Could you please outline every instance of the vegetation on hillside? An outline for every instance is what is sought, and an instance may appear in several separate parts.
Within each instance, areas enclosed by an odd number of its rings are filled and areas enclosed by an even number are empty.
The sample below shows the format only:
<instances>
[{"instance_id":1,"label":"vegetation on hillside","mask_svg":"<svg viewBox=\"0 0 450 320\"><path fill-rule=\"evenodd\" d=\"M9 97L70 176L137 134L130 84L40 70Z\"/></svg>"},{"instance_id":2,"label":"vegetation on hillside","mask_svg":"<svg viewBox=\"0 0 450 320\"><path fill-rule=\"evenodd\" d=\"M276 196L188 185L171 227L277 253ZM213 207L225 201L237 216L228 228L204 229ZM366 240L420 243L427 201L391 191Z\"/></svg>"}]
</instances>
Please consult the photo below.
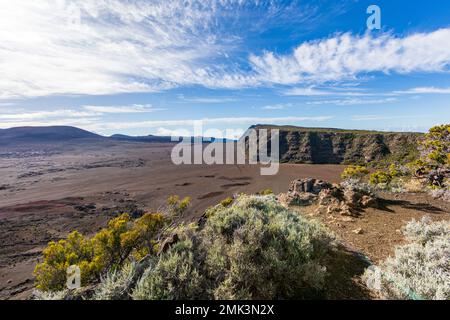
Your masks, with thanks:
<instances>
[{"instance_id":1,"label":"vegetation on hillside","mask_svg":"<svg viewBox=\"0 0 450 320\"><path fill-rule=\"evenodd\" d=\"M356 180L362 182L368 182L376 189L385 191L402 192L429 192L436 198L440 198L450 202L450 125L442 125L431 128L429 131L419 143L416 149L418 153L410 153L407 157L390 162L379 162L377 165L378 170L372 172L363 166L349 166L342 172L342 178L346 180Z\"/></svg>"}]
</instances>

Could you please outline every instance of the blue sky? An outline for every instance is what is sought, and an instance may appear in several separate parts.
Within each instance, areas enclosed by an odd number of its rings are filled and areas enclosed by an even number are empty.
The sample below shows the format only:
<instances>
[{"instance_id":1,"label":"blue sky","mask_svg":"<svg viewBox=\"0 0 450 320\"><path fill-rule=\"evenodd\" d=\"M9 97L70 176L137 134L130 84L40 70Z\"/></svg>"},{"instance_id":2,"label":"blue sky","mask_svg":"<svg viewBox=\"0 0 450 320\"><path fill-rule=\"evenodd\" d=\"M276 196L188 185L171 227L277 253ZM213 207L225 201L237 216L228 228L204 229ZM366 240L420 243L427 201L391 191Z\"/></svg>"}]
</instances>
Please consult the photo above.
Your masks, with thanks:
<instances>
[{"instance_id":1,"label":"blue sky","mask_svg":"<svg viewBox=\"0 0 450 320\"><path fill-rule=\"evenodd\" d=\"M244 130L255 123L360 129L424 131L433 125L450 122L450 1L383 1L231 1L169 1L106 0L94 1L66 1L62 0L18 1L0 0L0 128L33 125L72 125L103 134L123 133L135 135L154 134L167 135L181 129L192 131L193 120L203 120L204 128ZM366 8L374 3L381 8L381 30L368 30Z\"/></svg>"}]
</instances>

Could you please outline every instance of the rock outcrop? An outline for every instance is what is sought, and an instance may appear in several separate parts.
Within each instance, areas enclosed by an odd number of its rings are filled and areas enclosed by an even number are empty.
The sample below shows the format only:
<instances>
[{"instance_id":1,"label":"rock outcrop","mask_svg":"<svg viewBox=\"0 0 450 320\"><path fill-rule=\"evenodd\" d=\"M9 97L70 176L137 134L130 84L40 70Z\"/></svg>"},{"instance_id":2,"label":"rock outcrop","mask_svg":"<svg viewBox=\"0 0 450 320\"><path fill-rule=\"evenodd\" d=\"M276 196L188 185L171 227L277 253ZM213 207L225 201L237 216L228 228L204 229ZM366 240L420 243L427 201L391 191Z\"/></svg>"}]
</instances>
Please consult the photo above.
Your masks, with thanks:
<instances>
[{"instance_id":1,"label":"rock outcrop","mask_svg":"<svg viewBox=\"0 0 450 320\"><path fill-rule=\"evenodd\" d=\"M372 207L377 207L378 203L376 196L369 192L352 186L344 186L333 184L320 180L309 178L291 181L289 192L278 195L278 199L280 203L286 206L309 206L315 204L317 205L316 214L338 214L344 216L357 217L365 208Z\"/></svg>"},{"instance_id":2,"label":"rock outcrop","mask_svg":"<svg viewBox=\"0 0 450 320\"><path fill-rule=\"evenodd\" d=\"M319 194L322 190L331 188L332 186L330 183L320 180L309 178L305 179L301 179L292 181L289 188L288 192L279 196L279 201L283 204L287 206L293 205L302 206L307 206L313 204L318 198Z\"/></svg>"},{"instance_id":3,"label":"rock outcrop","mask_svg":"<svg viewBox=\"0 0 450 320\"><path fill-rule=\"evenodd\" d=\"M286 126L280 127L274 126L259 125L251 127L251 129L280 129L280 161L286 163L336 164L363 163L374 161L378 161L391 155L399 159L405 158L412 153L417 152L416 146L417 140L423 135L419 133L398 133L367 131L311 128L292 127Z\"/></svg>"}]
</instances>

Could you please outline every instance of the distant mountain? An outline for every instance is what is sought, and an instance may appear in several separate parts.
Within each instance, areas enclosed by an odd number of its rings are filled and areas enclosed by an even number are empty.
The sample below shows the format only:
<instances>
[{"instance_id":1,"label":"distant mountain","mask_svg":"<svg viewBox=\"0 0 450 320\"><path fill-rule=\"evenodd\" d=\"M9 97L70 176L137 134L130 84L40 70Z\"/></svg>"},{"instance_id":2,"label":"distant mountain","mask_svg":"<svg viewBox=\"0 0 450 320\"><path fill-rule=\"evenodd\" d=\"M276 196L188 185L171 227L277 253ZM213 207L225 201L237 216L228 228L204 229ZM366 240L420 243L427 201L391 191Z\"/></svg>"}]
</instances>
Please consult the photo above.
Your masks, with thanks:
<instances>
[{"instance_id":1,"label":"distant mountain","mask_svg":"<svg viewBox=\"0 0 450 320\"><path fill-rule=\"evenodd\" d=\"M131 136L119 134L115 134L110 137L111 139L123 141L140 142L145 142L149 143L154 142L171 142L171 137L165 136L156 136L152 135L144 136Z\"/></svg>"},{"instance_id":2,"label":"distant mountain","mask_svg":"<svg viewBox=\"0 0 450 320\"><path fill-rule=\"evenodd\" d=\"M49 126L47 127L18 127L7 129L0 129L0 146L22 146L42 144L52 144L68 142L98 143L99 142L115 142L119 141L126 142L149 143L168 143L172 142L170 136L156 136L152 135L144 136L130 136L121 134L117 134L107 137L74 127L68 126ZM221 139L211 138L211 141L216 141Z\"/></svg>"},{"instance_id":3,"label":"distant mountain","mask_svg":"<svg viewBox=\"0 0 450 320\"><path fill-rule=\"evenodd\" d=\"M7 129L0 129L0 145L18 145L23 144L46 143L64 142L67 141L85 139L106 139L101 136L88 131L73 127L67 126L51 126L47 127L18 127Z\"/></svg>"}]
</instances>

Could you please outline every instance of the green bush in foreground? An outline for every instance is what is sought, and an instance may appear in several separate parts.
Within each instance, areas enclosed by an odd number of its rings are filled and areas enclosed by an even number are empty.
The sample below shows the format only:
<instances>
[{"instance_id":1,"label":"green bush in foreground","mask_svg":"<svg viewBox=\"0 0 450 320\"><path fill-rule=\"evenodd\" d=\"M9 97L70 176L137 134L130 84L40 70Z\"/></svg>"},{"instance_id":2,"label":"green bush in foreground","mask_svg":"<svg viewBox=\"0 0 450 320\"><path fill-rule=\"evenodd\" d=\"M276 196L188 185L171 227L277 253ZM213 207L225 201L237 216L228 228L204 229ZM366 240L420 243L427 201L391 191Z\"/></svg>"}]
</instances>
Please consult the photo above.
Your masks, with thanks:
<instances>
[{"instance_id":1,"label":"green bush in foreground","mask_svg":"<svg viewBox=\"0 0 450 320\"><path fill-rule=\"evenodd\" d=\"M201 230L188 230L180 236L181 240L160 257L156 265L149 268L139 282L132 295L134 299L295 299L320 297L323 288L326 272L323 263L334 239L322 227L303 218L298 214L289 211L276 202L275 198L270 196L248 196L242 195L229 207L219 206L209 209L209 218Z\"/></svg>"},{"instance_id":2,"label":"green bush in foreground","mask_svg":"<svg viewBox=\"0 0 450 320\"><path fill-rule=\"evenodd\" d=\"M123 214L109 221L107 226L91 238L85 237L76 231L72 232L67 238L56 242L52 241L43 251L44 260L35 267L36 285L37 290L57 292L66 288L67 270L70 266L79 266L81 275L81 285L85 286L98 282L102 276L108 272L116 278L114 271L121 269L126 263L134 260L138 261L149 255L155 255L159 249L158 238L172 223L174 219L178 217L186 210L190 203L190 198L185 198L181 201L178 196L173 196L168 199L168 206L165 213L147 213L134 221L128 214Z\"/></svg>"},{"instance_id":3,"label":"green bush in foreground","mask_svg":"<svg viewBox=\"0 0 450 320\"><path fill-rule=\"evenodd\" d=\"M430 220L424 218L421 222L412 221L405 228L405 236L410 243L396 248L395 257L388 259L379 266L369 268L366 272L364 276L369 287L378 291L384 298L391 299L421 299L446 300L450 299L450 266L449 262L450 252L450 226L448 221L431 223Z\"/></svg>"}]
</instances>

